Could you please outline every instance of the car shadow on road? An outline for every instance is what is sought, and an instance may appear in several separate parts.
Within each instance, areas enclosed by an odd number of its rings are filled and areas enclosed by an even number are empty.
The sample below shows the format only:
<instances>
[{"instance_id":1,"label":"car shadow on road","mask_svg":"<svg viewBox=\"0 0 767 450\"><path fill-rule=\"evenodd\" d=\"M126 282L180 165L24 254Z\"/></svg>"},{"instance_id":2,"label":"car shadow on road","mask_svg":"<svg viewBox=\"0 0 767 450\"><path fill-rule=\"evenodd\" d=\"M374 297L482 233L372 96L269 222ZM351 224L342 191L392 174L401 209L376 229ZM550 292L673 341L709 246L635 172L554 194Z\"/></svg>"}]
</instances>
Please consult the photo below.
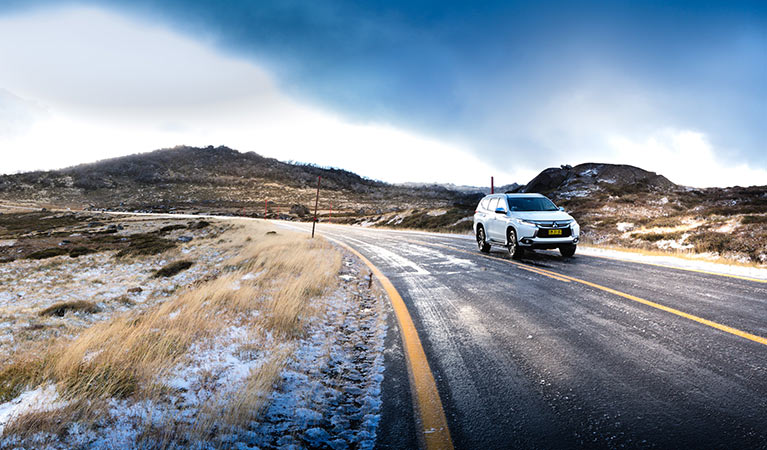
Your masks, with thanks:
<instances>
[{"instance_id":1,"label":"car shadow on road","mask_svg":"<svg viewBox=\"0 0 767 450\"><path fill-rule=\"evenodd\" d=\"M563 257L557 251L534 250L527 250L523 256L516 261L524 264L542 268L554 268L558 266L577 263L578 258L577 255L570 257ZM491 251L491 256L501 259L512 260L505 251Z\"/></svg>"}]
</instances>

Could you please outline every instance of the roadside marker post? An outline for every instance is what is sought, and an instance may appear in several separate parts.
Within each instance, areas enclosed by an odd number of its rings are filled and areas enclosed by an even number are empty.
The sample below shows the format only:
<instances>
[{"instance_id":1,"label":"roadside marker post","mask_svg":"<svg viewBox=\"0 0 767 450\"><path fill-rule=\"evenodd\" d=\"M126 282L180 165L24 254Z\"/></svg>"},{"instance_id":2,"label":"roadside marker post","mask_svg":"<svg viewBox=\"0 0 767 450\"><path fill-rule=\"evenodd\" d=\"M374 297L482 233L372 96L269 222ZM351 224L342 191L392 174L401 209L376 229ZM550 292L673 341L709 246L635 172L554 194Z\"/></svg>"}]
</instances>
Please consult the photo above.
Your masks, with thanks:
<instances>
[{"instance_id":1,"label":"roadside marker post","mask_svg":"<svg viewBox=\"0 0 767 450\"><path fill-rule=\"evenodd\" d=\"M491 176L491 192L489 193L494 194L494 178L495 177Z\"/></svg>"},{"instance_id":2,"label":"roadside marker post","mask_svg":"<svg viewBox=\"0 0 767 450\"><path fill-rule=\"evenodd\" d=\"M312 238L314 238L316 224L318 220L317 216L318 208L319 195L321 182L321 176L318 176L317 194L316 195L315 207L313 220L312 231Z\"/></svg>"},{"instance_id":3,"label":"roadside marker post","mask_svg":"<svg viewBox=\"0 0 767 450\"><path fill-rule=\"evenodd\" d=\"M265 219L267 218L268 210L268 199L265 200L264 218Z\"/></svg>"}]
</instances>

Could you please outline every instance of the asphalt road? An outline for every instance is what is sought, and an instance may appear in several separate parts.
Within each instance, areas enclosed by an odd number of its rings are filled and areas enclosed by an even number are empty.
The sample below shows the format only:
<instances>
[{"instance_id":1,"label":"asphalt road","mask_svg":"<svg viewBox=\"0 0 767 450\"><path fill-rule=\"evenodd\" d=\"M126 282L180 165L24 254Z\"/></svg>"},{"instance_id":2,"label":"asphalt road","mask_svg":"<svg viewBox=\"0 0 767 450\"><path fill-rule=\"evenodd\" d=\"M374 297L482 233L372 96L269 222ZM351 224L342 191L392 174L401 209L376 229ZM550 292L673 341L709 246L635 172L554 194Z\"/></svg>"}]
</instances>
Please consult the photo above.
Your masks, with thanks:
<instances>
[{"instance_id":1,"label":"asphalt road","mask_svg":"<svg viewBox=\"0 0 767 450\"><path fill-rule=\"evenodd\" d=\"M628 298L634 296L761 337L767 337L767 284L727 277L579 255L565 260L558 253L540 251L514 264L497 248L488 256L479 254L471 237L376 230L319 224L318 233L351 245L381 269L401 294L414 321L435 378L456 449L539 448L767 448L767 345ZM416 445L416 428L407 425L409 396L405 366L394 335L387 356L381 447L411 447ZM624 296L594 286L612 289Z\"/></svg>"}]
</instances>

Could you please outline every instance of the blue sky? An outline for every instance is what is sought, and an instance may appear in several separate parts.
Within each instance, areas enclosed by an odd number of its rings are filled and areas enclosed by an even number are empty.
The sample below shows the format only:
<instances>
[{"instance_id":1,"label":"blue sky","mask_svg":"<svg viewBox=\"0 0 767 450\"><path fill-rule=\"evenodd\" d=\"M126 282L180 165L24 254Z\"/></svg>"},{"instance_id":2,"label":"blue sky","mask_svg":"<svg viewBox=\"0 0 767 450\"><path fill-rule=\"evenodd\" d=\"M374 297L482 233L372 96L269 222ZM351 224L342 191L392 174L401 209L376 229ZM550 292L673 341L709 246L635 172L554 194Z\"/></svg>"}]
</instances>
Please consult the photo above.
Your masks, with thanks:
<instances>
[{"instance_id":1,"label":"blue sky","mask_svg":"<svg viewBox=\"0 0 767 450\"><path fill-rule=\"evenodd\" d=\"M665 174L675 182L699 186L767 183L767 11L764 2L342 2L288 1L230 2L141 0L130 2L5 2L0 9L0 35L17 43L0 55L14 66L0 66L0 137L13 134L1 151L44 145L33 133L41 115L55 116L60 130L67 119L85 127L99 126L90 151L81 154L62 136L58 156L43 159L59 165L121 153L145 151L172 143L203 144L206 136L238 148L277 157L339 166L388 181L480 183L493 174L505 181L523 182L545 167L586 162L628 163ZM117 120L130 126L130 135L143 137L111 151L98 151L117 130ZM90 38L102 35L115 51L113 55L85 36L52 55L45 55L71 34L92 28ZM34 162L18 156L2 172L32 168ZM305 141L283 142L279 133L312 135L310 152ZM181 53L174 45L196 49L169 68L163 63ZM66 78L54 81L35 75L50 70ZM248 122L236 126L222 118L247 116ZM198 77L180 88L172 79ZM149 34L157 44L133 45ZM92 80L93 72L114 83ZM261 130L260 136L245 130L250 125ZM133 71L141 84L125 76ZM208 122L203 111L215 111ZM213 63L227 70L204 67Z\"/></svg>"}]
</instances>

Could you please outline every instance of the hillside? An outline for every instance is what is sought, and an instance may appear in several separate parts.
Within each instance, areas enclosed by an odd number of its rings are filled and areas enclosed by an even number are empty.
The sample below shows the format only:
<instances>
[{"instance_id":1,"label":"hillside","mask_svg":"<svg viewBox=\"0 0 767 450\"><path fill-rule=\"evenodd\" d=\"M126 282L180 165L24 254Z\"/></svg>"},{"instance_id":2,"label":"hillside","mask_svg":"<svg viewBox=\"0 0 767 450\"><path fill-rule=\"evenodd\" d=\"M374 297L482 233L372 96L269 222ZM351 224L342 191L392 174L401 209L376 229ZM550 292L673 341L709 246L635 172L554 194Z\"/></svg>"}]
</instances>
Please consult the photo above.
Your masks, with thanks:
<instances>
[{"instance_id":1,"label":"hillside","mask_svg":"<svg viewBox=\"0 0 767 450\"><path fill-rule=\"evenodd\" d=\"M573 167L567 166L546 169L523 188L523 192L540 192L546 194L559 205L563 206L582 224L585 242L624 247L691 252L734 259L744 262L767 263L767 186L698 189L676 185L661 175L631 166L588 163Z\"/></svg>"},{"instance_id":2,"label":"hillside","mask_svg":"<svg viewBox=\"0 0 767 450\"><path fill-rule=\"evenodd\" d=\"M489 191L487 187L411 183L396 185L364 178L345 170L287 163L252 153L242 153L226 147L176 147L53 171L0 176L0 200L77 208L134 211L229 214L264 217L264 203L268 201L267 218L311 220L318 175L323 177L318 217L338 223L462 232L470 232L473 212L479 199ZM580 165L546 169L524 186L514 184L498 187L495 192L539 192L547 195L573 215L582 224L584 242L625 247L701 253L747 262L767 263L767 186L697 189L677 185L661 175L628 165L586 163Z\"/></svg>"},{"instance_id":3,"label":"hillside","mask_svg":"<svg viewBox=\"0 0 767 450\"><path fill-rule=\"evenodd\" d=\"M345 216L405 210L411 208L464 207L475 202L476 195L455 192L439 186L405 187L363 178L346 170L286 163L250 152L245 154L226 147L176 147L52 171L0 176L0 199L81 208L163 212L170 211L199 212L263 216L265 202L269 202L267 213L270 217L306 216L314 204L317 177L322 175L322 193L320 209L324 215L329 215L331 206L336 216Z\"/></svg>"}]
</instances>

